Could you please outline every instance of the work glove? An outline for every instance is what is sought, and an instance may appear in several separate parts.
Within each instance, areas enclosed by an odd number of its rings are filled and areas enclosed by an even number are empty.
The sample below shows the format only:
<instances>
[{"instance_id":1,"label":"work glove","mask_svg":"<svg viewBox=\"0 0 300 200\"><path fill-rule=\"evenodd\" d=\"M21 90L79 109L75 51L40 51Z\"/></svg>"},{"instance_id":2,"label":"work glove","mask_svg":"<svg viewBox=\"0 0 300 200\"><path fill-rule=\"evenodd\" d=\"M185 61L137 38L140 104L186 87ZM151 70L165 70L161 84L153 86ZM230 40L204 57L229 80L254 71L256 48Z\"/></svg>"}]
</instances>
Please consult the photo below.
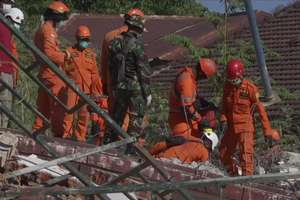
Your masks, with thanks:
<instances>
[{"instance_id":1,"label":"work glove","mask_svg":"<svg viewBox=\"0 0 300 200\"><path fill-rule=\"evenodd\" d=\"M152 95L150 94L146 99L146 105L149 106L151 105L152 99Z\"/></svg>"},{"instance_id":2,"label":"work glove","mask_svg":"<svg viewBox=\"0 0 300 200\"><path fill-rule=\"evenodd\" d=\"M180 145L185 143L186 141L186 139L184 137L180 136L171 136L166 139L166 144L167 142L168 147Z\"/></svg>"},{"instance_id":3,"label":"work glove","mask_svg":"<svg viewBox=\"0 0 300 200\"><path fill-rule=\"evenodd\" d=\"M197 99L195 103L195 107L197 110L199 112L211 110L217 110L217 108L213 102L205 100L204 98L201 98Z\"/></svg>"}]
</instances>

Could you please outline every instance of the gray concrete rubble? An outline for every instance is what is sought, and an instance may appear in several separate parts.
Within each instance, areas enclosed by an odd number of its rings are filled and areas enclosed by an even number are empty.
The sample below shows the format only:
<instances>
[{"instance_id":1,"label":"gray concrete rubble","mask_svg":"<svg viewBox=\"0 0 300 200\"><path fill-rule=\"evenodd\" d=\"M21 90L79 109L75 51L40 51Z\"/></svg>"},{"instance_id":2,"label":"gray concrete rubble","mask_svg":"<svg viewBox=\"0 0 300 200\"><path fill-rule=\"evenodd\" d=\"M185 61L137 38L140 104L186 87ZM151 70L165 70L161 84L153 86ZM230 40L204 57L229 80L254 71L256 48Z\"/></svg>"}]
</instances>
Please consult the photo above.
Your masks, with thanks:
<instances>
[{"instance_id":1,"label":"gray concrete rubble","mask_svg":"<svg viewBox=\"0 0 300 200\"><path fill-rule=\"evenodd\" d=\"M0 131L0 167L4 167L7 161L16 154L16 150L18 142L18 137L13 134L13 133L6 131Z\"/></svg>"}]
</instances>

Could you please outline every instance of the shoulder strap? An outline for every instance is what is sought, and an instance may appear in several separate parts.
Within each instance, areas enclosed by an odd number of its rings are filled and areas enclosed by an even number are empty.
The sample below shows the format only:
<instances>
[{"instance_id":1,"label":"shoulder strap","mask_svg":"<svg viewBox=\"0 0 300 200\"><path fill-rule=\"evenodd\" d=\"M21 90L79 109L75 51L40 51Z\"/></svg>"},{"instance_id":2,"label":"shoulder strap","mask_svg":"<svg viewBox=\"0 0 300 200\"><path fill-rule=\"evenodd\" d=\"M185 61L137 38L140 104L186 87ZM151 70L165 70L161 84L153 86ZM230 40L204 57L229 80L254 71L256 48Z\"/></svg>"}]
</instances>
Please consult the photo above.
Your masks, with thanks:
<instances>
[{"instance_id":1,"label":"shoulder strap","mask_svg":"<svg viewBox=\"0 0 300 200\"><path fill-rule=\"evenodd\" d=\"M127 55L129 51L131 46L135 43L136 39L135 37L130 37L128 41L125 45L125 46L122 50L123 55L126 56ZM124 40L124 37L123 38Z\"/></svg>"}]
</instances>

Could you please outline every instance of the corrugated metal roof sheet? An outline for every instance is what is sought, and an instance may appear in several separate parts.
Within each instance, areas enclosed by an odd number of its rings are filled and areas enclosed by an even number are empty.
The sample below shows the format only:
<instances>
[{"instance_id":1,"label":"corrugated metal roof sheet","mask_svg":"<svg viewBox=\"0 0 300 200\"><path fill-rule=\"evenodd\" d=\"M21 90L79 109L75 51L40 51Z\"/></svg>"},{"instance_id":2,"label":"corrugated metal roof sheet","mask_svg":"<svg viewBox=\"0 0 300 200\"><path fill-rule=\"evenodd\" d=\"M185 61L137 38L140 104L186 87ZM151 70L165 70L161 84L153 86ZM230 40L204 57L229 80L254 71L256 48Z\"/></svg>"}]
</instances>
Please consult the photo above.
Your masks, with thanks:
<instances>
[{"instance_id":1,"label":"corrugated metal roof sheet","mask_svg":"<svg viewBox=\"0 0 300 200\"><path fill-rule=\"evenodd\" d=\"M199 46L211 44L219 39L219 35L212 23L211 23L205 18L182 16L147 16L146 26L149 32L145 33L144 36L146 47L146 52L149 57L159 57L163 56L166 58L171 58L175 57L179 59L179 55L184 55L184 51L173 45L165 41L163 38L168 35L174 33L184 36L190 37ZM93 47L100 48L105 34L110 31L122 25L123 23L123 18L116 15L112 16L104 15L94 15L82 14L80 15L73 15L64 27L59 30L60 34L64 36L68 40L74 42L75 38L74 34L78 26L84 24L91 28L92 33ZM234 32L240 31L244 26L248 24L247 19L245 15L239 15L237 16L233 16L229 18L229 22L230 26ZM270 15L263 12L258 12L258 19L263 20Z\"/></svg>"}]
</instances>

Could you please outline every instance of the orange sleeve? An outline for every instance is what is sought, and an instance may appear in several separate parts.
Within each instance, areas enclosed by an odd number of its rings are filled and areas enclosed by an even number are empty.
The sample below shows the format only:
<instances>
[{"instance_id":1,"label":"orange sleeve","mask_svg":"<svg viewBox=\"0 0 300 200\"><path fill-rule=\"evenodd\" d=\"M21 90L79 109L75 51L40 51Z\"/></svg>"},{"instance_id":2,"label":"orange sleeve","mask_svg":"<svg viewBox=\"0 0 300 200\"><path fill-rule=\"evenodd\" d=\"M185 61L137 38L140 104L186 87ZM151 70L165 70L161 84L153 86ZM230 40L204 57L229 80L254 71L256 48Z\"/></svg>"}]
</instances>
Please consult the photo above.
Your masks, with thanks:
<instances>
[{"instance_id":1,"label":"orange sleeve","mask_svg":"<svg viewBox=\"0 0 300 200\"><path fill-rule=\"evenodd\" d=\"M44 34L43 49L44 52L48 57L51 61L58 65L63 65L64 63L65 57L65 53L62 52L59 47L57 43L57 38L56 33L51 30L47 29L45 29L43 33Z\"/></svg>"},{"instance_id":2,"label":"orange sleeve","mask_svg":"<svg viewBox=\"0 0 300 200\"><path fill-rule=\"evenodd\" d=\"M270 122L266 111L264 105L260 102L259 95L259 91L257 87L253 85L250 90L250 95L251 101L255 107L255 108L259 115L263 128L264 132L272 128L271 127Z\"/></svg>"},{"instance_id":3,"label":"orange sleeve","mask_svg":"<svg viewBox=\"0 0 300 200\"><path fill-rule=\"evenodd\" d=\"M223 94L221 106L221 119L220 117L221 122L226 122L227 120L225 113L226 111L225 99L226 85L225 85L223 90Z\"/></svg>"},{"instance_id":4,"label":"orange sleeve","mask_svg":"<svg viewBox=\"0 0 300 200\"><path fill-rule=\"evenodd\" d=\"M152 155L156 155L163 151L167 149L167 143L165 141L161 141L163 142L160 142L156 144L151 148L150 147L149 153Z\"/></svg>"},{"instance_id":5,"label":"orange sleeve","mask_svg":"<svg viewBox=\"0 0 300 200\"><path fill-rule=\"evenodd\" d=\"M191 77L188 73L183 72L178 78L177 80L176 89L181 99L181 105L184 106L191 106L195 102L197 93L195 84L194 83Z\"/></svg>"},{"instance_id":6,"label":"orange sleeve","mask_svg":"<svg viewBox=\"0 0 300 200\"><path fill-rule=\"evenodd\" d=\"M194 81L189 73L185 72L184 72L178 77L176 85L176 90L180 99L181 105L188 116L190 118L195 121L200 122L202 118L201 116L196 110L194 106L194 102L196 101L197 91L197 87Z\"/></svg>"}]
</instances>

